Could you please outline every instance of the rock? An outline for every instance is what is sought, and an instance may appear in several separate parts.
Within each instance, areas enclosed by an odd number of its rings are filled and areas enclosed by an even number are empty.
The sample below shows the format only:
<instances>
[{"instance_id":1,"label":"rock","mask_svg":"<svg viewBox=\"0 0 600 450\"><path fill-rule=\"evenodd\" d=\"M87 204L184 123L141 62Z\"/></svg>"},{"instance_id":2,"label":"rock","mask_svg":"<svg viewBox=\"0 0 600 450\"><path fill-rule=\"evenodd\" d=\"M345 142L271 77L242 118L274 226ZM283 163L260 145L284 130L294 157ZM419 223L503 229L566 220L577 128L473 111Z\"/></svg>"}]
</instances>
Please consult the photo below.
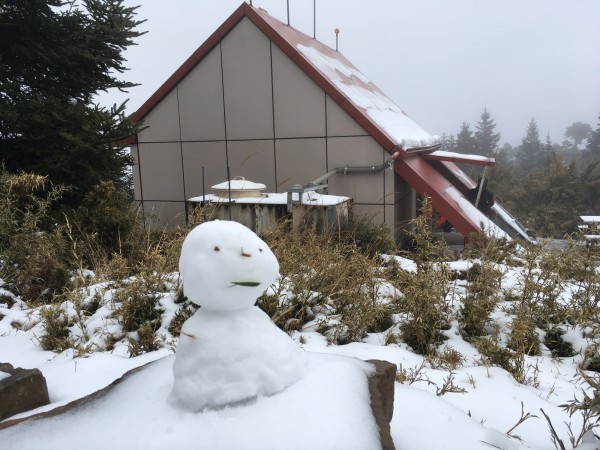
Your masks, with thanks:
<instances>
[{"instance_id":1,"label":"rock","mask_svg":"<svg viewBox=\"0 0 600 450\"><path fill-rule=\"evenodd\" d=\"M395 450L395 448L390 430L390 423L393 415L394 401L394 387L397 368L395 364L381 360L368 360L367 362L371 364L375 367L375 371L368 379L372 411L379 429L382 448L384 450Z\"/></svg>"},{"instance_id":2,"label":"rock","mask_svg":"<svg viewBox=\"0 0 600 450\"><path fill-rule=\"evenodd\" d=\"M46 381L39 369L31 369L15 368L10 364L4 363L0 363L0 371L5 372L11 375L0 380L0 420L3 420L13 415L33 409L44 405L49 404L49 399Z\"/></svg>"}]
</instances>

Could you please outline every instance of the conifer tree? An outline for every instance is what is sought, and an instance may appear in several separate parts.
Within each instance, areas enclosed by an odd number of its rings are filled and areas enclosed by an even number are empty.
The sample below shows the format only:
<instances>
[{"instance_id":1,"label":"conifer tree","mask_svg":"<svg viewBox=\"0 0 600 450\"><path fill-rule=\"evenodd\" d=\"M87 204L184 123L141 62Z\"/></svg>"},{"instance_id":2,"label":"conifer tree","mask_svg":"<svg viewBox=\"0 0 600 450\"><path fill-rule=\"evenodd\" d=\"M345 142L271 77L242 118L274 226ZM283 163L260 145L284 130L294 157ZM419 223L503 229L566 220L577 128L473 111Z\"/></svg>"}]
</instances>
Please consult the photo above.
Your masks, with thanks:
<instances>
[{"instance_id":1,"label":"conifer tree","mask_svg":"<svg viewBox=\"0 0 600 450\"><path fill-rule=\"evenodd\" d=\"M443 134L441 140L442 146L442 150L452 152L456 151L456 139L453 133L449 135Z\"/></svg>"},{"instance_id":2,"label":"conifer tree","mask_svg":"<svg viewBox=\"0 0 600 450\"><path fill-rule=\"evenodd\" d=\"M495 132L496 125L494 119L491 118L491 115L485 107L476 126L476 130L474 134L474 139L475 153L480 155L492 157L498 152L498 144L501 137L500 133Z\"/></svg>"},{"instance_id":3,"label":"conifer tree","mask_svg":"<svg viewBox=\"0 0 600 450\"><path fill-rule=\"evenodd\" d=\"M470 129L468 122L463 122L461 126L460 130L456 138L456 151L462 153L469 154L473 153L475 149L473 133Z\"/></svg>"},{"instance_id":4,"label":"conifer tree","mask_svg":"<svg viewBox=\"0 0 600 450\"><path fill-rule=\"evenodd\" d=\"M551 141L550 135L549 131L546 136L546 140L544 145L543 146L543 152L547 161L557 160L557 156L555 148Z\"/></svg>"},{"instance_id":5,"label":"conifer tree","mask_svg":"<svg viewBox=\"0 0 600 450\"><path fill-rule=\"evenodd\" d=\"M532 118L529 123L527 128L525 137L523 138L517 154L517 168L520 173L528 173L544 166L547 161L544 157L543 146L539 136L539 130L536 122L534 118Z\"/></svg>"},{"instance_id":6,"label":"conifer tree","mask_svg":"<svg viewBox=\"0 0 600 450\"><path fill-rule=\"evenodd\" d=\"M0 158L8 172L26 171L48 176L53 183L70 186L74 188L64 201L74 206L99 182L109 180L118 182L122 180L129 160L122 141L133 134L137 126L124 115L124 104L107 109L92 103L97 92L113 88L124 90L136 85L118 78L125 70L123 52L141 33L134 30L141 22L134 19L136 7L126 7L121 0L4 0L0 5Z\"/></svg>"}]
</instances>

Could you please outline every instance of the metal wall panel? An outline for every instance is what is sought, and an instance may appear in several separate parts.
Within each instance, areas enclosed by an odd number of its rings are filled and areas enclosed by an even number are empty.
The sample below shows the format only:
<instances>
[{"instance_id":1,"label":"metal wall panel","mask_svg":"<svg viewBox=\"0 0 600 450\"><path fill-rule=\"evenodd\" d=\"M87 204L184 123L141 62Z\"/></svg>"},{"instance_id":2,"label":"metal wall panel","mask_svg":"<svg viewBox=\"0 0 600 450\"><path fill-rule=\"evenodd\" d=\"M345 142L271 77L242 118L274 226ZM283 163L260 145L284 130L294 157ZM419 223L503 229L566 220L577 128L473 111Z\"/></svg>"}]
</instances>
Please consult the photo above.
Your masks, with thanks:
<instances>
[{"instance_id":1,"label":"metal wall panel","mask_svg":"<svg viewBox=\"0 0 600 450\"><path fill-rule=\"evenodd\" d=\"M325 93L280 50L273 43L272 47L273 73L274 110L275 138L324 137L326 128L325 107Z\"/></svg>"},{"instance_id":2,"label":"metal wall panel","mask_svg":"<svg viewBox=\"0 0 600 450\"><path fill-rule=\"evenodd\" d=\"M182 80L178 87L179 106L181 130L181 140L188 141L225 140L225 122L223 106L223 97L220 46L216 46L202 61L199 65Z\"/></svg>"},{"instance_id":3,"label":"metal wall panel","mask_svg":"<svg viewBox=\"0 0 600 450\"><path fill-rule=\"evenodd\" d=\"M149 127L138 133L138 142L172 142L180 140L179 115L178 110L177 89L174 89L144 118L143 125Z\"/></svg>"},{"instance_id":4,"label":"metal wall panel","mask_svg":"<svg viewBox=\"0 0 600 450\"><path fill-rule=\"evenodd\" d=\"M271 49L270 40L245 17L221 42L227 139L264 139L273 138L273 113L271 67Z\"/></svg>"},{"instance_id":5,"label":"metal wall panel","mask_svg":"<svg viewBox=\"0 0 600 450\"><path fill-rule=\"evenodd\" d=\"M299 184L303 185L319 177L327 172L326 159L326 138L316 138L314 139L292 139L276 140L277 183L279 192L286 191L292 184Z\"/></svg>"}]
</instances>

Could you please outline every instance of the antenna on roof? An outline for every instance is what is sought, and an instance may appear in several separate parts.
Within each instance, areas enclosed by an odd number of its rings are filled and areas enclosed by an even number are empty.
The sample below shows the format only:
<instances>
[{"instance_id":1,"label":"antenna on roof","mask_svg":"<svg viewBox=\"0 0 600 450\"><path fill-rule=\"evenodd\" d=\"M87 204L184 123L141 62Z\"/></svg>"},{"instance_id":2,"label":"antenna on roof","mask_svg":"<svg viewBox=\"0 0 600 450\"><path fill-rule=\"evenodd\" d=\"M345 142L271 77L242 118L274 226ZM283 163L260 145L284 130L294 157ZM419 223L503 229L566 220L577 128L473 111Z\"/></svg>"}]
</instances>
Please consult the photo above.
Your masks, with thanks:
<instances>
[{"instance_id":1,"label":"antenna on roof","mask_svg":"<svg viewBox=\"0 0 600 450\"><path fill-rule=\"evenodd\" d=\"M251 7L252 5L252 0L249 1L250 5Z\"/></svg>"},{"instance_id":2,"label":"antenna on roof","mask_svg":"<svg viewBox=\"0 0 600 450\"><path fill-rule=\"evenodd\" d=\"M316 39L316 0L313 0L313 38Z\"/></svg>"},{"instance_id":3,"label":"antenna on roof","mask_svg":"<svg viewBox=\"0 0 600 450\"><path fill-rule=\"evenodd\" d=\"M290 23L290 15L289 4L289 0L287 0L287 24L289 27Z\"/></svg>"},{"instance_id":4,"label":"antenna on roof","mask_svg":"<svg viewBox=\"0 0 600 450\"><path fill-rule=\"evenodd\" d=\"M338 51L338 36L340 31L339 28L335 28L334 30L336 37L336 43L335 50Z\"/></svg>"}]
</instances>

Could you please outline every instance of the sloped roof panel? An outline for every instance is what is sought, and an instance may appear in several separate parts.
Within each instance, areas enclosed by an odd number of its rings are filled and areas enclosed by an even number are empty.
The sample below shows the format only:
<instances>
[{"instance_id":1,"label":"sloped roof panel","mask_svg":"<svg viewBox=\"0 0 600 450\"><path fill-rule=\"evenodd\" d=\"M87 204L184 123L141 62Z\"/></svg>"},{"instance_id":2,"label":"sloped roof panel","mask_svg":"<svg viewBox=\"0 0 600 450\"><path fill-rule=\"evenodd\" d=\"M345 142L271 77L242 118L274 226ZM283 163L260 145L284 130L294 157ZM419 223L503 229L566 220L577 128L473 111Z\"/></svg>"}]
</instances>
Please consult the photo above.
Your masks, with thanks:
<instances>
[{"instance_id":1,"label":"sloped roof panel","mask_svg":"<svg viewBox=\"0 0 600 450\"><path fill-rule=\"evenodd\" d=\"M319 47L324 46L317 41L313 41L311 45L298 44L297 47L304 57L331 81L344 95L346 99L354 104L358 109L362 111L389 136L391 140L405 149L427 147L439 144L439 138L428 134L385 95L356 68L339 53L328 54Z\"/></svg>"}]
</instances>

